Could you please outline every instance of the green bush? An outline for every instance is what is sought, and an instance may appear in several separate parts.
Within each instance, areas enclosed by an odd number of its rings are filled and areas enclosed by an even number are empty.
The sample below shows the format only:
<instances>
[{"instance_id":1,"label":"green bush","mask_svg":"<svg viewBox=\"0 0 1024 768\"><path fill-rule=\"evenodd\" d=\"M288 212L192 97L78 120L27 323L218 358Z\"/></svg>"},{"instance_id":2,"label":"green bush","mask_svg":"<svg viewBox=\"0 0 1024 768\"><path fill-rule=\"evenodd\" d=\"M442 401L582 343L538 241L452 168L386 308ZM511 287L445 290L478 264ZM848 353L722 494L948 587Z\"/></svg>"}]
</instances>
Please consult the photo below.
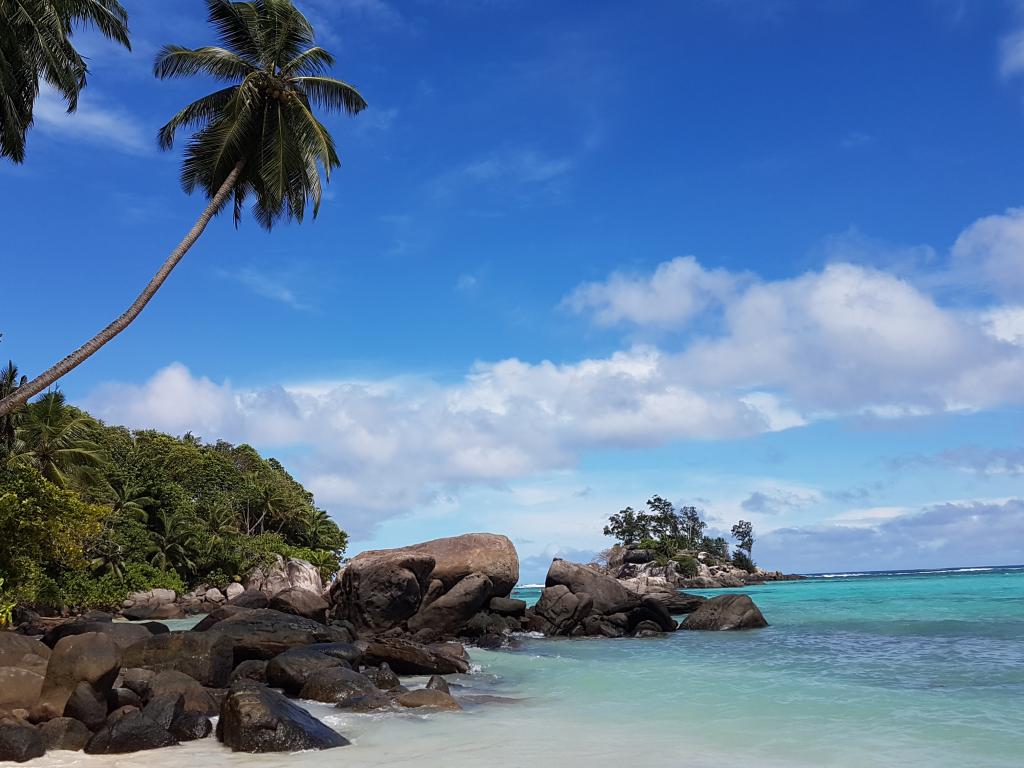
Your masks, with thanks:
<instances>
[{"instance_id":1,"label":"green bush","mask_svg":"<svg viewBox=\"0 0 1024 768\"><path fill-rule=\"evenodd\" d=\"M747 553L741 550L736 550L732 556L732 561L733 565L752 574L756 572L756 565Z\"/></svg>"},{"instance_id":2,"label":"green bush","mask_svg":"<svg viewBox=\"0 0 1024 768\"><path fill-rule=\"evenodd\" d=\"M682 555L674 558L675 561L681 574L689 578L697 577L699 570L699 562L693 557L686 555Z\"/></svg>"},{"instance_id":3,"label":"green bush","mask_svg":"<svg viewBox=\"0 0 1024 768\"><path fill-rule=\"evenodd\" d=\"M58 597L61 604L48 607L67 607L77 609L106 608L118 608L127 596L132 593L157 588L171 589L180 594L185 591L185 584L175 571L161 571L148 563L134 562L126 565L121 575L109 572L98 577L84 572L70 572L65 574L58 584Z\"/></svg>"}]
</instances>

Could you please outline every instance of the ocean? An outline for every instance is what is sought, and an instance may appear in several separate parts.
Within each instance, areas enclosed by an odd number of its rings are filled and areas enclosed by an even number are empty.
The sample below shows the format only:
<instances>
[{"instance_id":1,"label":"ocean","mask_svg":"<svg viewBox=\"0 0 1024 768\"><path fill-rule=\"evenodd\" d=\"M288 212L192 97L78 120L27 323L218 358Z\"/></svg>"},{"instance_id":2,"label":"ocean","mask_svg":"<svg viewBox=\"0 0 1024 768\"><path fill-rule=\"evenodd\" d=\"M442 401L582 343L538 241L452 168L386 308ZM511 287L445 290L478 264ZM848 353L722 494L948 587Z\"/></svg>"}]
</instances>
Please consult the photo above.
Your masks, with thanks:
<instances>
[{"instance_id":1,"label":"ocean","mask_svg":"<svg viewBox=\"0 0 1024 768\"><path fill-rule=\"evenodd\" d=\"M898 766L902 768L1018 768L1024 764L1024 566L824 575L797 582L779 582L738 590L701 591L706 595L737 591L750 593L772 626L748 632L678 632L661 638L556 640L524 637L516 650L473 651L474 673L450 678L467 709L464 713L354 715L317 704L309 708L353 741L353 746L320 753L257 756L232 754L211 739L157 752L103 758L56 752L32 763L41 766L117 766L121 768L209 768L226 765L337 768L380 766L524 766L659 766L771 768ZM520 589L520 597L535 600L540 589Z\"/></svg>"}]
</instances>

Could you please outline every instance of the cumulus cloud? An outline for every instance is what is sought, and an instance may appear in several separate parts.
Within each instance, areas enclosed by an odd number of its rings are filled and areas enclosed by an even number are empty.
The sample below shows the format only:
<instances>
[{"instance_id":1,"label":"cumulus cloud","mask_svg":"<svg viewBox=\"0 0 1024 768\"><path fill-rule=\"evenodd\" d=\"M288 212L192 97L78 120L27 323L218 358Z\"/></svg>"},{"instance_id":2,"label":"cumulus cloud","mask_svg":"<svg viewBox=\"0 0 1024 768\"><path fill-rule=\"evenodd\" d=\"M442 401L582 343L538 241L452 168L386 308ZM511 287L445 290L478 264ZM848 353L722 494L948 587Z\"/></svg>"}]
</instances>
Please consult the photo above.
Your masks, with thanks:
<instances>
[{"instance_id":1,"label":"cumulus cloud","mask_svg":"<svg viewBox=\"0 0 1024 768\"><path fill-rule=\"evenodd\" d=\"M892 461L891 465L896 469L903 469L909 467L920 467L946 469L952 469L985 478L1024 475L1024 448L999 449L970 445L945 450L933 455L903 457Z\"/></svg>"},{"instance_id":2,"label":"cumulus cloud","mask_svg":"<svg viewBox=\"0 0 1024 768\"><path fill-rule=\"evenodd\" d=\"M1005 501L936 504L916 513L898 514L902 511L884 507L873 525L837 525L778 529L761 537L755 549L759 560L786 568L797 562L804 572L829 572L892 568L924 568L966 564L985 565L1015 564L1024 560L1024 541L1019 534L1024 528L1024 500L1013 499Z\"/></svg>"},{"instance_id":3,"label":"cumulus cloud","mask_svg":"<svg viewBox=\"0 0 1024 768\"><path fill-rule=\"evenodd\" d=\"M686 256L662 263L649 276L614 272L606 281L585 283L572 292L563 302L566 307L580 314L591 313L598 324L608 326L623 324L646 326L676 327L715 303L722 303L733 291L739 278L722 269L706 270L693 256Z\"/></svg>"},{"instance_id":4,"label":"cumulus cloud","mask_svg":"<svg viewBox=\"0 0 1024 768\"><path fill-rule=\"evenodd\" d=\"M953 247L952 254L955 268L959 269L964 276L977 276L987 287L1000 296L1019 299L1024 298L1024 208L1012 208L1002 214L985 217L975 222L959 236Z\"/></svg>"},{"instance_id":5,"label":"cumulus cloud","mask_svg":"<svg viewBox=\"0 0 1024 768\"><path fill-rule=\"evenodd\" d=\"M493 484L547 469L572 465L584 449L596 447L653 445L677 438L742 436L770 430L770 417L738 399L691 391L668 379L661 354L647 348L569 365L529 364L515 359L477 365L461 383L446 388L420 381L346 381L303 387L238 388L193 375L181 364L173 364L142 385L111 384L96 391L84 403L91 412L109 421L182 433L188 431L270 446L307 446L313 449L300 463L303 477L322 502L347 513L356 527L429 501L444 488L466 484Z\"/></svg>"},{"instance_id":6,"label":"cumulus cloud","mask_svg":"<svg viewBox=\"0 0 1024 768\"><path fill-rule=\"evenodd\" d=\"M424 378L308 382L279 386L239 387L194 375L180 364L171 365L141 385L112 384L93 393L85 406L108 421L181 433L187 431L289 450L299 473L325 505L344 514L354 533L464 486L500 486L513 479L574 465L583 454L594 449L649 448L677 440L734 438L798 427L817 420L869 414L885 418L1016 405L1024 401L1024 348L1018 342L1016 305L969 312L947 308L907 281L879 269L840 262L788 279L769 281L707 269L689 257L665 263L646 276L616 276L569 294L599 321L686 325L694 313L716 309L715 332L689 333L675 350L637 345L602 357L563 363L509 359L475 364L459 382L443 385ZM764 486L737 508L766 515L807 502ZM632 293L646 290L680 299L669 315L650 313Z\"/></svg>"}]
</instances>

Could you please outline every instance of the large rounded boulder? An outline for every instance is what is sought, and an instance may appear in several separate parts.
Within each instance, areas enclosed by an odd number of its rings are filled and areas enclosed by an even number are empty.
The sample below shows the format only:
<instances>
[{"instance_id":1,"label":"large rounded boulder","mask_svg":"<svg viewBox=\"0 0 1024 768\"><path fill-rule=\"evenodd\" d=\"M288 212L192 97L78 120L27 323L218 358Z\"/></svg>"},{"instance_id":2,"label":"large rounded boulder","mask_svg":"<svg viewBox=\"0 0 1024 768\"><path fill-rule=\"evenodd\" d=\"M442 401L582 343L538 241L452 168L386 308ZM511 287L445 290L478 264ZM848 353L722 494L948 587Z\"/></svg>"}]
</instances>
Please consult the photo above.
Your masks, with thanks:
<instances>
[{"instance_id":1,"label":"large rounded boulder","mask_svg":"<svg viewBox=\"0 0 1024 768\"><path fill-rule=\"evenodd\" d=\"M98 697L106 697L120 669L120 653L114 642L105 634L87 633L65 637L56 644L51 655L37 705L33 709L33 717L37 720L46 720L64 715L65 707L78 685L83 682L92 687Z\"/></svg>"},{"instance_id":2,"label":"large rounded boulder","mask_svg":"<svg viewBox=\"0 0 1024 768\"><path fill-rule=\"evenodd\" d=\"M356 626L373 630L386 630L398 625L413 616L419 609L429 585L429 577L435 565L434 558L428 555L412 553L402 550L382 550L361 553L350 562L331 590L331 600L336 606L336 613L353 622Z\"/></svg>"},{"instance_id":3,"label":"large rounded boulder","mask_svg":"<svg viewBox=\"0 0 1024 768\"><path fill-rule=\"evenodd\" d=\"M129 668L144 668L159 672L171 670L181 672L210 687L226 687L234 666L233 645L228 639L216 633L185 631L151 636L129 647L122 655L122 666Z\"/></svg>"},{"instance_id":4,"label":"large rounded boulder","mask_svg":"<svg viewBox=\"0 0 1024 768\"><path fill-rule=\"evenodd\" d=\"M742 594L725 594L708 599L689 615L679 628L689 630L736 630L768 627L768 623L760 611L748 595Z\"/></svg>"},{"instance_id":5,"label":"large rounded boulder","mask_svg":"<svg viewBox=\"0 0 1024 768\"><path fill-rule=\"evenodd\" d=\"M482 574L490 580L492 597L509 595L519 579L519 561L515 547L509 538L502 535L486 533L470 533L457 536L437 539L405 547L406 551L428 555L434 558L435 565L430 578L440 580L448 591L466 577L475 573Z\"/></svg>"},{"instance_id":6,"label":"large rounded boulder","mask_svg":"<svg viewBox=\"0 0 1024 768\"><path fill-rule=\"evenodd\" d=\"M545 582L545 587L564 586L574 594L585 593L591 597L594 611L603 614L611 614L630 610L641 605L639 596L622 585L616 578L603 574L588 566L560 559L554 559L550 567Z\"/></svg>"},{"instance_id":7,"label":"large rounded boulder","mask_svg":"<svg viewBox=\"0 0 1024 768\"><path fill-rule=\"evenodd\" d=\"M451 634L456 632L490 601L493 587L489 577L480 573L473 573L462 579L444 594L427 605L408 621L408 629L414 632L420 629L431 628L442 634Z\"/></svg>"},{"instance_id":8,"label":"large rounded boulder","mask_svg":"<svg viewBox=\"0 0 1024 768\"><path fill-rule=\"evenodd\" d=\"M217 726L217 738L234 751L253 753L287 752L338 747L349 744L348 740L315 718L304 709L272 689L243 683L231 689L224 702Z\"/></svg>"},{"instance_id":9,"label":"large rounded boulder","mask_svg":"<svg viewBox=\"0 0 1024 768\"><path fill-rule=\"evenodd\" d=\"M327 626L310 619L269 609L246 609L227 606L212 613L192 630L227 638L233 649L233 656L235 665L249 659L261 659L268 660L290 648L318 643L344 642L350 639L350 633L344 629Z\"/></svg>"}]
</instances>

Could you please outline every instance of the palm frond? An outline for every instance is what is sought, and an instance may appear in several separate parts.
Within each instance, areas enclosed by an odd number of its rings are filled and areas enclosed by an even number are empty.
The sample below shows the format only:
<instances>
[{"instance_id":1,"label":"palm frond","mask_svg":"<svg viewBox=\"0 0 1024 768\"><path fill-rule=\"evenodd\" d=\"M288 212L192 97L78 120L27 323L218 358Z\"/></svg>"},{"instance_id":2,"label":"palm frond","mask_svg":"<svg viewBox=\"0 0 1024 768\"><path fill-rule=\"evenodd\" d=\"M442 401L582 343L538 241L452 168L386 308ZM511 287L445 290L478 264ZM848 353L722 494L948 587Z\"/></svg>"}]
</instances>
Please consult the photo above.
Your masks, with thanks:
<instances>
[{"instance_id":1,"label":"palm frond","mask_svg":"<svg viewBox=\"0 0 1024 768\"><path fill-rule=\"evenodd\" d=\"M334 57L323 48L317 46L308 49L299 54L281 68L281 74L285 77L291 77L295 75L321 75L334 64Z\"/></svg>"},{"instance_id":2,"label":"palm frond","mask_svg":"<svg viewBox=\"0 0 1024 768\"><path fill-rule=\"evenodd\" d=\"M302 76L293 78L292 82L306 94L311 102L324 109L342 111L354 115L366 108L367 103L354 87L342 81L332 78L321 76Z\"/></svg>"},{"instance_id":3,"label":"palm frond","mask_svg":"<svg viewBox=\"0 0 1024 768\"><path fill-rule=\"evenodd\" d=\"M158 142L161 149L168 149L172 147L176 131L180 128L202 127L220 114L240 87L233 85L203 97L193 102L181 110L168 121L160 130L158 134Z\"/></svg>"},{"instance_id":4,"label":"palm frond","mask_svg":"<svg viewBox=\"0 0 1024 768\"><path fill-rule=\"evenodd\" d=\"M157 56L154 65L154 75L161 79L190 76L202 73L223 80L233 80L242 79L256 70L255 66L237 54L224 48L211 46L194 49L173 45L164 45Z\"/></svg>"},{"instance_id":5,"label":"palm frond","mask_svg":"<svg viewBox=\"0 0 1024 768\"><path fill-rule=\"evenodd\" d=\"M206 0L208 20L225 46L254 65L259 65L261 46L259 27L259 16L261 3L243 2L228 2L228 0Z\"/></svg>"}]
</instances>

